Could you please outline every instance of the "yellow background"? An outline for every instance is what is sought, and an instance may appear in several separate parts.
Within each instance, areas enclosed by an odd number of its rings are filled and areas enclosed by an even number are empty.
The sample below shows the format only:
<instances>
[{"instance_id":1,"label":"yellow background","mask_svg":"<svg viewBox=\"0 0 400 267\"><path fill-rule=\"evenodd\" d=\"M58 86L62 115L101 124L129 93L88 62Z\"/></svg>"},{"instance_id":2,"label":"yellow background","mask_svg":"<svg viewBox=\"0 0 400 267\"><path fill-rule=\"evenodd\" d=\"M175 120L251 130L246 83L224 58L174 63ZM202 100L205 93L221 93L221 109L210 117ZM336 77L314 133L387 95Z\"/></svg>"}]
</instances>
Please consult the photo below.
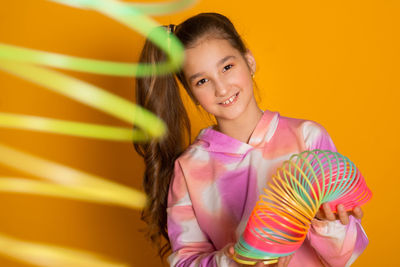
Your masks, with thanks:
<instances>
[{"instance_id":1,"label":"yellow background","mask_svg":"<svg viewBox=\"0 0 400 267\"><path fill-rule=\"evenodd\" d=\"M211 11L223 13L231 19L255 56L257 62L256 81L259 87L260 107L280 112L284 116L310 119L321 123L329 132L339 151L357 164L374 194L373 199L364 208L363 226L370 240L369 246L353 266L397 266L397 245L400 238L396 204L400 194L398 162L399 142L399 38L399 2L394 0L346 1L269 1L203 0L183 12L154 18L162 24L177 23L198 12ZM116 260L129 263L133 266L160 266L159 260L154 256L156 252L144 238L140 230L145 225L139 220L140 212L118 207L53 198L0 192L0 232L23 240L48 243L96 252ZM112 20L92 11L81 10L42 0L2 1L0 8L0 42L82 57L129 62L136 62L144 39L138 34ZM112 142L12 129L0 129L0 140L8 145L63 164L102 176L128 186L141 189L143 164L130 143ZM0 71L0 111L88 122L128 126L119 120L8 74ZM113 93L134 101L134 79L84 74L70 71L69 74L104 88ZM189 105L195 134L209 122ZM0 176L25 177L22 173L0 165ZM28 266L0 255L0 266Z\"/></svg>"}]
</instances>

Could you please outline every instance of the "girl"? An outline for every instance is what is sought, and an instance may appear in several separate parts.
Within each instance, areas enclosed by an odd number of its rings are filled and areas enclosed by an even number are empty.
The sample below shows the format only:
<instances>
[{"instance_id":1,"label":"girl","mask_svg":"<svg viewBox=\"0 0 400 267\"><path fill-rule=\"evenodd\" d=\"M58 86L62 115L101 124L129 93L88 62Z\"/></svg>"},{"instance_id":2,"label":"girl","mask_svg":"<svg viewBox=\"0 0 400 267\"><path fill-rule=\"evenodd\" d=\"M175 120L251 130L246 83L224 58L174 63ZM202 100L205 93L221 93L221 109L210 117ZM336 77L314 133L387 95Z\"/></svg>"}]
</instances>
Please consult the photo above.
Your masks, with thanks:
<instances>
[{"instance_id":1,"label":"girl","mask_svg":"<svg viewBox=\"0 0 400 267\"><path fill-rule=\"evenodd\" d=\"M135 148L145 159L144 189L148 196L148 202L141 217L148 223L149 235L152 241L158 244L160 255L164 255L172 246L172 252L168 259L172 266L241 266L232 260L233 246L240 236L262 189L280 165L294 153L318 148L336 151L334 144L325 129L316 122L284 117L275 112L259 109L253 93L253 78L256 68L256 62L251 52L246 47L232 24L225 16L215 13L201 13L176 26L172 25L168 27L170 33L175 34L185 47L184 65L176 76L194 102L215 117L217 124L201 130L194 142L184 151L184 139L190 139L190 123L179 94L179 88L173 74L138 79L136 89L138 103L156 114L168 124L168 134L164 139L145 144L135 144ZM348 214L339 204L337 217L325 205L322 212L316 215L304 244L291 256L280 258L276 266L349 266L365 248L368 242L360 223L363 211L358 207ZM146 41L139 62L156 64L166 60L165 54L150 42ZM162 247L162 236L171 243ZM263 262L258 262L257 266L263 266Z\"/></svg>"}]
</instances>

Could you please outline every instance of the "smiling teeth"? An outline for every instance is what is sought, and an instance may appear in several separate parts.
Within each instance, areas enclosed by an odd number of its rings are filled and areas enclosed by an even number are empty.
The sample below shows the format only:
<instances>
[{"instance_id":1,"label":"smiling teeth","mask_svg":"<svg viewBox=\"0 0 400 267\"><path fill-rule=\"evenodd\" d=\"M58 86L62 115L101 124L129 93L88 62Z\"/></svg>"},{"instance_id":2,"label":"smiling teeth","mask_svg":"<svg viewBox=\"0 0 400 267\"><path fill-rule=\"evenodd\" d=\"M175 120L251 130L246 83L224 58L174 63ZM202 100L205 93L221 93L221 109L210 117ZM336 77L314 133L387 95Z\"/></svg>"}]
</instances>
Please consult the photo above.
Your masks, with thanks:
<instances>
[{"instance_id":1,"label":"smiling teeth","mask_svg":"<svg viewBox=\"0 0 400 267\"><path fill-rule=\"evenodd\" d=\"M225 105L230 103L234 101L233 100L236 98L236 94L224 102L221 103L224 104L225 104Z\"/></svg>"}]
</instances>

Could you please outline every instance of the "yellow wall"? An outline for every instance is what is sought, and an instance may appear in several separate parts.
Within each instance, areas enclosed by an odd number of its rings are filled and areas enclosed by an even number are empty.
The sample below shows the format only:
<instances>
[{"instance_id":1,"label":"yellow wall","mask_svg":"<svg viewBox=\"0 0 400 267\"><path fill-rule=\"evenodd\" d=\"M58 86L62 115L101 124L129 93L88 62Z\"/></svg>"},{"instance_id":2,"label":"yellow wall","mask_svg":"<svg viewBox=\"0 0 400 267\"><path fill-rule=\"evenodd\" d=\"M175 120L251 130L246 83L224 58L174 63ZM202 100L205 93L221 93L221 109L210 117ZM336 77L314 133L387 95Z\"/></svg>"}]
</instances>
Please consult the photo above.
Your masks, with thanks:
<instances>
[{"instance_id":1,"label":"yellow wall","mask_svg":"<svg viewBox=\"0 0 400 267\"><path fill-rule=\"evenodd\" d=\"M185 18L202 11L220 12L230 17L256 57L257 63L256 80L260 91L261 107L280 112L284 116L312 119L324 125L331 135L339 151L349 157L358 165L374 195L372 201L365 206L363 224L370 241L367 249L353 266L395 266L399 223L395 205L400 187L397 157L399 149L399 88L399 2L387 0L355 1L245 1L205 0L180 13L155 18L162 24L179 23ZM6 193L0 193L0 232L29 241L49 243L92 251L135 266L158 266L159 262L154 256L155 252L138 230L145 226L139 221L140 212L112 206L91 204L63 199ZM0 7L0 42L71 55L108 60L135 62L144 38L119 24L94 12L76 9L41 0L35 1L3 1ZM142 160L135 153L130 143L111 142L11 129L0 129L1 142L26 151L109 179L136 188L141 188ZM114 125L126 125L111 117L0 71L0 111ZM133 101L133 78L123 78L67 72L72 75L99 86ZM208 122L201 118L193 108L191 114L195 133ZM25 176L18 172L0 165L0 176ZM28 266L5 258L0 255L0 266Z\"/></svg>"}]
</instances>

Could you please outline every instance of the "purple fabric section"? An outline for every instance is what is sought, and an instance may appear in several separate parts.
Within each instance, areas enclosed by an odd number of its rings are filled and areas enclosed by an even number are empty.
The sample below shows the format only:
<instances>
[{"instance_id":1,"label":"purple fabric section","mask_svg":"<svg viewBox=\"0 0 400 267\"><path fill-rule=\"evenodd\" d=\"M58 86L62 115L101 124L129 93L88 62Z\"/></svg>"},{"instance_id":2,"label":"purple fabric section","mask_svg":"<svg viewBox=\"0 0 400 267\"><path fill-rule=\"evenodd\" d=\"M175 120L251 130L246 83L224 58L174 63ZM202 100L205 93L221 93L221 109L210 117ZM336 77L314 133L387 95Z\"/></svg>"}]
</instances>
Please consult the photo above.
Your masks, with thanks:
<instances>
[{"instance_id":1,"label":"purple fabric section","mask_svg":"<svg viewBox=\"0 0 400 267\"><path fill-rule=\"evenodd\" d=\"M233 171L227 172L218 180L218 185L224 207L225 208L230 211L231 214L236 222L240 222L245 208L248 205L253 205L256 203L257 197L253 192L257 192L257 182L256 171L251 167L246 166L239 169Z\"/></svg>"},{"instance_id":2,"label":"purple fabric section","mask_svg":"<svg viewBox=\"0 0 400 267\"><path fill-rule=\"evenodd\" d=\"M173 252L174 251L182 247L182 246L178 240L179 236L180 235L182 231L182 227L180 226L179 222L174 222L176 221L172 220L170 216L168 216L167 223L168 234L172 248Z\"/></svg>"},{"instance_id":3,"label":"purple fabric section","mask_svg":"<svg viewBox=\"0 0 400 267\"><path fill-rule=\"evenodd\" d=\"M217 267L217 266L214 259L213 254L207 255L209 256L204 257L200 260L200 264L195 263L196 260L199 261L199 256L198 254L194 254L194 255L188 257L181 261L174 266L179 267L192 267L196 266L203 267Z\"/></svg>"},{"instance_id":4,"label":"purple fabric section","mask_svg":"<svg viewBox=\"0 0 400 267\"><path fill-rule=\"evenodd\" d=\"M238 150L244 145L248 150L253 147L240 141L236 139L222 133L212 129L213 128L206 128L201 134L198 138L203 141L209 145L204 145L207 151L212 152L228 153L237 154L243 154Z\"/></svg>"},{"instance_id":5,"label":"purple fabric section","mask_svg":"<svg viewBox=\"0 0 400 267\"><path fill-rule=\"evenodd\" d=\"M217 266L216 262L214 258L215 254L210 254L212 255L209 255L201 259L200 264L200 266L208 267L209 266L213 267L217 267Z\"/></svg>"},{"instance_id":6,"label":"purple fabric section","mask_svg":"<svg viewBox=\"0 0 400 267\"><path fill-rule=\"evenodd\" d=\"M360 237L358 238L357 238L354 250L354 253L358 256L365 250L369 242L367 236L362 234L364 232L361 226L361 224L360 220L357 220L357 224L356 227Z\"/></svg>"}]
</instances>

